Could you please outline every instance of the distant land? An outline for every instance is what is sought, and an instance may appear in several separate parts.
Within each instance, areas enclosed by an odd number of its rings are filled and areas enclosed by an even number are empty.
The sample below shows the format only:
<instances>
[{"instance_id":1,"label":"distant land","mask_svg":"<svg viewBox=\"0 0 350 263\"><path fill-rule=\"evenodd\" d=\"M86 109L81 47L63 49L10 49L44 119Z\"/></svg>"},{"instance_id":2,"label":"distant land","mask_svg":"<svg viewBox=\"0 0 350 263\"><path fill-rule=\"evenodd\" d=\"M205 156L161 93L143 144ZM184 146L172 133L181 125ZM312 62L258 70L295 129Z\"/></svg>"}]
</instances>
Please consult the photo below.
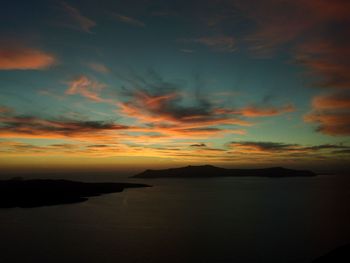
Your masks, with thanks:
<instances>
[{"instance_id":1,"label":"distant land","mask_svg":"<svg viewBox=\"0 0 350 263\"><path fill-rule=\"evenodd\" d=\"M304 170L298 170L288 169L280 167L276 167L259 169L230 169L222 168L210 165L204 165L200 166L189 166L178 168L174 168L158 170L147 170L132 177L135 178L197 178L220 177L243 177L247 176L264 177L271 177L275 178L288 177L305 177L316 176L315 172Z\"/></svg>"},{"instance_id":2,"label":"distant land","mask_svg":"<svg viewBox=\"0 0 350 263\"><path fill-rule=\"evenodd\" d=\"M100 183L89 183L65 180L43 180L45 179L29 180L14 179L10 180L0 180L0 208L12 208L17 207L26 208L64 204L83 202L88 200L88 197L104 194L123 191L125 188L146 187L150 185L129 183L112 183L108 182Z\"/></svg>"}]
</instances>

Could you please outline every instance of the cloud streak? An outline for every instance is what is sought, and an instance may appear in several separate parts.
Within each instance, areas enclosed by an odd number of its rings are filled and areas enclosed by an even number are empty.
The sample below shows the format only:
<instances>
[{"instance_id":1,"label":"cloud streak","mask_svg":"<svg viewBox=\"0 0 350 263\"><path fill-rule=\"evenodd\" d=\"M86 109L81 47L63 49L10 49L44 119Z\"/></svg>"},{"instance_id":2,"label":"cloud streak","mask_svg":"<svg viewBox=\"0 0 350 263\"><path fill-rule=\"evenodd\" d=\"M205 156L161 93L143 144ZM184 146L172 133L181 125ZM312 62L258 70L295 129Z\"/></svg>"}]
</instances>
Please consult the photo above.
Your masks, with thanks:
<instances>
[{"instance_id":1,"label":"cloud streak","mask_svg":"<svg viewBox=\"0 0 350 263\"><path fill-rule=\"evenodd\" d=\"M100 63L92 62L87 64L89 68L90 68L95 71L99 73L101 73L105 74L110 73L110 69L105 65Z\"/></svg>"},{"instance_id":2,"label":"cloud streak","mask_svg":"<svg viewBox=\"0 0 350 263\"><path fill-rule=\"evenodd\" d=\"M346 151L350 150L350 146L345 145L341 144L324 144L312 146L305 146L298 144L291 144L275 142L250 141L238 141L236 142L231 142L227 145L233 152L238 153L249 153L274 155L279 154L308 154L320 152L337 153L341 153L338 151Z\"/></svg>"},{"instance_id":3,"label":"cloud streak","mask_svg":"<svg viewBox=\"0 0 350 263\"><path fill-rule=\"evenodd\" d=\"M236 50L236 41L233 37L229 36L205 36L207 37L202 37L190 39L186 39L182 40L183 42L188 43L195 43L199 44L204 45L217 51L224 52L232 52Z\"/></svg>"},{"instance_id":4,"label":"cloud streak","mask_svg":"<svg viewBox=\"0 0 350 263\"><path fill-rule=\"evenodd\" d=\"M143 22L129 16L127 16L119 14L113 14L113 17L119 21L123 23L125 23L134 26L139 27L143 27L147 26Z\"/></svg>"},{"instance_id":5,"label":"cloud streak","mask_svg":"<svg viewBox=\"0 0 350 263\"><path fill-rule=\"evenodd\" d=\"M235 115L252 118L261 117L266 117L277 116L286 113L294 112L297 109L291 104L287 104L285 105L280 107L264 106L249 106L238 109L231 109L219 108L215 111L219 114L228 114Z\"/></svg>"},{"instance_id":6,"label":"cloud streak","mask_svg":"<svg viewBox=\"0 0 350 263\"><path fill-rule=\"evenodd\" d=\"M85 32L90 33L91 33L91 29L96 26L96 22L89 18L81 14L81 12L76 8L72 6L65 2L63 2L61 3L63 8L74 23L76 28Z\"/></svg>"},{"instance_id":7,"label":"cloud streak","mask_svg":"<svg viewBox=\"0 0 350 263\"><path fill-rule=\"evenodd\" d=\"M105 132L117 131L122 130L127 130L128 126L117 124L111 122L95 121L60 120L55 120L45 119L29 116L0 116L0 134L2 137L13 138L55 138L70 137L83 138L103 136Z\"/></svg>"}]
</instances>

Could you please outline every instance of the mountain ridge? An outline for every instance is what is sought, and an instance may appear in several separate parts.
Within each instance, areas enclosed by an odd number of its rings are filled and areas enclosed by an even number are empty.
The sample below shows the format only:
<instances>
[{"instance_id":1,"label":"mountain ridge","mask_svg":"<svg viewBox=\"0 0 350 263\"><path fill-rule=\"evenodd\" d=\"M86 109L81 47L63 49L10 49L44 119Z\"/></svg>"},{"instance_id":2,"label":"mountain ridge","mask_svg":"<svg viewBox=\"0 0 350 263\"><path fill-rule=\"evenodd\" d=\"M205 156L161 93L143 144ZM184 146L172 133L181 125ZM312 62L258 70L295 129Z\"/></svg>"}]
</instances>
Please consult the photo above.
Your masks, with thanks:
<instances>
[{"instance_id":1,"label":"mountain ridge","mask_svg":"<svg viewBox=\"0 0 350 263\"><path fill-rule=\"evenodd\" d=\"M246 176L265 177L305 177L316 176L316 174L311 171L305 170L299 170L289 169L281 167L258 168L252 169L233 169L223 168L211 165L204 165L194 166L190 165L185 167L162 169L156 170L148 169L131 177L136 178L197 178L220 177L242 177Z\"/></svg>"}]
</instances>

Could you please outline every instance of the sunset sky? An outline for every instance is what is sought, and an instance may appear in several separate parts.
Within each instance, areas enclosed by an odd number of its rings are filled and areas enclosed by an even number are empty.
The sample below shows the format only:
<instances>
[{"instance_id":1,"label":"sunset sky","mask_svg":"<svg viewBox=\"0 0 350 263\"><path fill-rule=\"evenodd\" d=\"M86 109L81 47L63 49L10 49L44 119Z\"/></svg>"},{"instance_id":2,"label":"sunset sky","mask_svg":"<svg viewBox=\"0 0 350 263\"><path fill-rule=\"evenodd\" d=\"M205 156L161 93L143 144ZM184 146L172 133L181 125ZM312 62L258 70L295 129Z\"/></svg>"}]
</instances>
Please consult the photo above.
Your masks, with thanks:
<instances>
[{"instance_id":1,"label":"sunset sky","mask_svg":"<svg viewBox=\"0 0 350 263\"><path fill-rule=\"evenodd\" d=\"M120 1L23 1L2 1L0 12L0 163L3 170L40 169L114 169L167 167L192 164L214 164L226 167L278 166L328 169L346 167L350 160L350 0L229 0L167 1L156 0Z\"/></svg>"}]
</instances>

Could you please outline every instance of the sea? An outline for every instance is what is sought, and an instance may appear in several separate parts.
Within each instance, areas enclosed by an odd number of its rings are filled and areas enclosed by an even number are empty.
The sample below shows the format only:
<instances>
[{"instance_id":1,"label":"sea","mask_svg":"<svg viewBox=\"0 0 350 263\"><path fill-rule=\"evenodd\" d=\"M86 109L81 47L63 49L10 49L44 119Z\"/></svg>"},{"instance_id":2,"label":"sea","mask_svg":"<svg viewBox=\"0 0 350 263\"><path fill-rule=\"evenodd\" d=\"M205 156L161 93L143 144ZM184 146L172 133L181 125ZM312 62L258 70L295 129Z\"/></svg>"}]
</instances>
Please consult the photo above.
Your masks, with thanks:
<instances>
[{"instance_id":1,"label":"sea","mask_svg":"<svg viewBox=\"0 0 350 263\"><path fill-rule=\"evenodd\" d=\"M94 174L76 176L64 174L65 179L90 181L129 182L149 184L153 187L143 188L127 189L120 193L115 193L92 197L88 201L80 203L33 208L22 208L0 209L0 263L24 262L67 263L73 262L120 263L134 263L138 262L161 263L203 262L214 263L234 262L239 263L307 263L339 246L350 243L350 175L323 175L305 178L278 178L236 177L176 179L135 179L120 175L101 176Z\"/></svg>"}]
</instances>

